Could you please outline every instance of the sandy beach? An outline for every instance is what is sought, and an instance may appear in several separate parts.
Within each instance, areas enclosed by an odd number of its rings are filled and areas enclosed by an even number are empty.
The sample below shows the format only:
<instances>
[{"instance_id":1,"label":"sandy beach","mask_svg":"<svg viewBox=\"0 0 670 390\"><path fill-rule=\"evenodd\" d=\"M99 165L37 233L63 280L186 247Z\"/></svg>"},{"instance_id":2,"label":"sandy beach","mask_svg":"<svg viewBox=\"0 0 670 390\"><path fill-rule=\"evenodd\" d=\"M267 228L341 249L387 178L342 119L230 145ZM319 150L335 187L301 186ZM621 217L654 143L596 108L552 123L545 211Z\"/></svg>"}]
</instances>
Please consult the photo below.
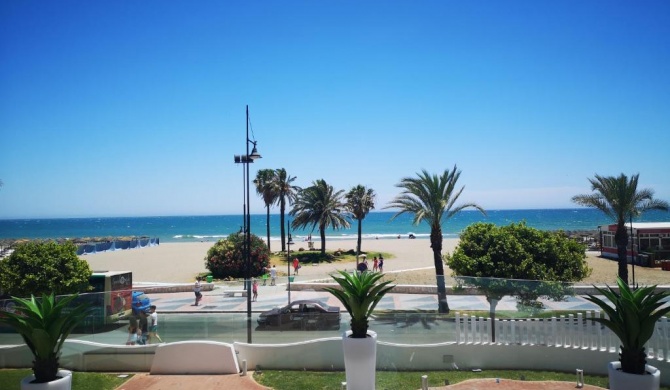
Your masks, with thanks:
<instances>
[{"instance_id":1,"label":"sandy beach","mask_svg":"<svg viewBox=\"0 0 670 390\"><path fill-rule=\"evenodd\" d=\"M87 261L93 271L132 271L134 281L139 282L181 283L193 281L197 274L207 272L204 259L208 250L215 242L198 242L196 243L163 243L158 246L85 255L80 257ZM398 240L365 240L362 245L362 249L369 253L381 251L394 254L394 258L385 260L385 271L433 267L432 251L428 240L418 240L402 239ZM355 263L321 264L317 266L305 266L301 268L300 275L318 277L327 275L337 269L354 269ZM356 240L334 240L326 243L327 250L349 250L355 248ZM458 242L457 238L443 241L445 249L452 250ZM307 249L307 242L298 242L292 246L291 250ZM273 243L273 248L280 248L280 243ZM280 268L280 275L286 271ZM319 243L314 246L319 249Z\"/></svg>"},{"instance_id":2,"label":"sandy beach","mask_svg":"<svg viewBox=\"0 0 670 390\"><path fill-rule=\"evenodd\" d=\"M215 243L211 242L198 242L196 243L163 243L158 246L119 251L99 253L81 256L90 266L93 271L132 271L134 282L179 283L192 282L197 274L207 272L204 259L208 249ZM403 239L393 240L364 240L361 248L372 256L377 252L393 253L393 258L385 258L384 271L399 284L433 284L435 280L433 256L429 240L423 239ZM615 284L617 269L616 261L600 258L598 252L587 252L587 261L593 270L592 275L579 284ZM299 270L300 280L322 278L338 269L355 269L355 263L336 262L331 264L321 264L316 266L306 265ZM647 268L637 266L635 270L636 281L640 284L668 284L670 280L670 272L663 271L658 268ZM345 250L355 249L356 240L334 240L325 242L327 250ZM443 254L454 250L458 243L458 239L444 239L443 244ZM307 242L298 242L292 247L292 251L307 248ZM445 266L445 275L449 276L452 272ZM279 267L280 274L286 275L286 270ZM280 243L273 243L274 249L279 248ZM319 244L315 242L315 247L319 249ZM633 276L629 267L629 277ZM446 282L450 284L451 277Z\"/></svg>"}]
</instances>

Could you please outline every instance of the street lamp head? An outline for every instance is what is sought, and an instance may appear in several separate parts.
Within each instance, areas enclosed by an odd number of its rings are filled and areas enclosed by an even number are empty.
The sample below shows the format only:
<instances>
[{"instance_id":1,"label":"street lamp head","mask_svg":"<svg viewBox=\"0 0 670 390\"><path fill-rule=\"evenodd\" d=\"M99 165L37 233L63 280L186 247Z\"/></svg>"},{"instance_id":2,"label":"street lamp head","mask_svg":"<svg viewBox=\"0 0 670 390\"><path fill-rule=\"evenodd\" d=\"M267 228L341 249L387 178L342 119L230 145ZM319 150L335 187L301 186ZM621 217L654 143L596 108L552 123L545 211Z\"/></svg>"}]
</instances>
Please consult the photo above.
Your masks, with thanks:
<instances>
[{"instance_id":1,"label":"street lamp head","mask_svg":"<svg viewBox=\"0 0 670 390\"><path fill-rule=\"evenodd\" d=\"M252 163L254 162L252 158L249 157L251 156L241 155L235 155L234 158L234 162L237 163Z\"/></svg>"},{"instance_id":2,"label":"street lamp head","mask_svg":"<svg viewBox=\"0 0 670 390\"><path fill-rule=\"evenodd\" d=\"M258 152L256 146L257 141L249 141L253 144L253 148L251 153L248 157L251 161L252 162L257 159L263 158L262 157Z\"/></svg>"}]
</instances>

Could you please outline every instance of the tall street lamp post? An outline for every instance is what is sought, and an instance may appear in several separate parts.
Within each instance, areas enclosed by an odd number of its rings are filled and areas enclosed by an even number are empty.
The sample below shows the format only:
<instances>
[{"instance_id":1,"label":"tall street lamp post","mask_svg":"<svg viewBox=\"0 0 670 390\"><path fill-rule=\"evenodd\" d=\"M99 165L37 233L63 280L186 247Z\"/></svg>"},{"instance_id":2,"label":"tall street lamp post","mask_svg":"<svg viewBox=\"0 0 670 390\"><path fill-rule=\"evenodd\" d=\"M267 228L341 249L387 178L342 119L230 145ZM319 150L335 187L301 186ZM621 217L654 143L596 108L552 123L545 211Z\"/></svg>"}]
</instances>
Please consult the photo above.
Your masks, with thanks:
<instances>
[{"instance_id":1,"label":"tall street lamp post","mask_svg":"<svg viewBox=\"0 0 670 390\"><path fill-rule=\"evenodd\" d=\"M291 276L290 271L291 267L290 250L290 246L295 243L293 243L292 238L290 231L290 221L287 220L287 231L288 235L287 248L287 275L288 280L287 284L288 288L287 287L288 295L288 305L292 304L291 303Z\"/></svg>"},{"instance_id":2,"label":"tall street lamp post","mask_svg":"<svg viewBox=\"0 0 670 390\"><path fill-rule=\"evenodd\" d=\"M633 288L637 288L635 281L635 263L636 259L635 252L634 234L633 225L632 214L631 212L630 219L630 231L631 239L630 237L631 248L631 252L632 274L632 284Z\"/></svg>"},{"instance_id":3,"label":"tall street lamp post","mask_svg":"<svg viewBox=\"0 0 670 390\"><path fill-rule=\"evenodd\" d=\"M244 164L243 171L244 180L243 191L244 204L243 207L243 233L245 238L244 242L245 270L245 281L247 296L247 341L250 345L252 341L251 302L252 297L251 286L251 240L250 217L250 209L249 211L250 198L249 164L255 162L253 161L262 157L257 151L256 146L257 142L249 139L249 112L247 104L246 109L246 155L234 155L234 162ZM249 150L249 144L254 145L250 154Z\"/></svg>"}]
</instances>

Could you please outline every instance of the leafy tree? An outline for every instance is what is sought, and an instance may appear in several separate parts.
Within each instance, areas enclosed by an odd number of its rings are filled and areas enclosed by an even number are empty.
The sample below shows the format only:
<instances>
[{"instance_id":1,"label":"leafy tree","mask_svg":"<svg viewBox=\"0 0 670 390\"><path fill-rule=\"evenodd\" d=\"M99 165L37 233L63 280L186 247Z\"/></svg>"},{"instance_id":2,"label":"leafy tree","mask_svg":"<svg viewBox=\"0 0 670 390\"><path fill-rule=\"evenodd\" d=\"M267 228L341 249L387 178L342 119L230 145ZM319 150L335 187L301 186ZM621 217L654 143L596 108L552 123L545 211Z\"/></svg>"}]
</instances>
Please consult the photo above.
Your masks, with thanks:
<instances>
[{"instance_id":1,"label":"leafy tree","mask_svg":"<svg viewBox=\"0 0 670 390\"><path fill-rule=\"evenodd\" d=\"M0 262L0 290L11 295L21 297L28 297L32 295L56 294L61 295L85 292L90 289L89 278L92 272L87 262L79 258L76 253L77 247L71 242L58 243L54 241L31 241L16 245L14 252L7 258Z\"/></svg>"},{"instance_id":2,"label":"leafy tree","mask_svg":"<svg viewBox=\"0 0 670 390\"><path fill-rule=\"evenodd\" d=\"M286 251L286 245L285 216L286 204L292 204L296 199L297 195L300 190L300 187L291 184L296 178L296 177L288 175L285 169L281 168L276 170L275 180L274 184L277 195L280 208L280 222L281 242L282 252Z\"/></svg>"},{"instance_id":3,"label":"leafy tree","mask_svg":"<svg viewBox=\"0 0 670 390\"><path fill-rule=\"evenodd\" d=\"M333 187L327 184L325 180L321 179L313 182L313 185L299 192L295 201L293 208L290 213L295 218L292 223L292 227L297 228L304 228L309 225L313 228L318 227L321 240L321 254L325 255L326 240L325 233L326 228L331 227L335 230L342 228L349 228L350 224L346 217L346 205L343 201L343 190L335 191Z\"/></svg>"},{"instance_id":4,"label":"leafy tree","mask_svg":"<svg viewBox=\"0 0 670 390\"><path fill-rule=\"evenodd\" d=\"M205 258L205 266L212 274L216 278L246 278L246 261L244 247L245 249L245 234L241 233L230 234L227 238L218 241L209 249ZM251 249L250 256L251 264L250 277L257 277L264 274L269 264L269 257L270 253L268 248L264 241L258 236L251 234Z\"/></svg>"},{"instance_id":5,"label":"leafy tree","mask_svg":"<svg viewBox=\"0 0 670 390\"><path fill-rule=\"evenodd\" d=\"M423 221L427 222L431 227L430 241L433 252L437 283L438 305L439 313L449 313L449 308L447 300L442 253L443 238L442 233L442 223L466 208L471 207L477 209L485 215L485 211L476 203L455 204L465 188L455 189L461 173L455 165L452 171L447 170L441 175L431 175L425 170L418 174L416 178L405 177L395 186L403 189L400 195L393 199L386 208L396 208L401 210L392 217L393 219L404 213L414 214L413 224L418 225Z\"/></svg>"},{"instance_id":6,"label":"leafy tree","mask_svg":"<svg viewBox=\"0 0 670 390\"><path fill-rule=\"evenodd\" d=\"M625 225L626 221L639 216L644 212L650 210L659 210L668 211L669 205L666 201L658 200L653 198L654 191L650 189L642 189L638 191L638 184L639 174L632 175L630 179L623 173L617 177L611 176L600 176L596 174L594 179L589 179L594 193L573 196L572 201L580 205L595 208L601 211L606 215L616 221L617 227L614 238L617 245L618 259L618 276L628 284L627 254L628 233Z\"/></svg>"},{"instance_id":7,"label":"leafy tree","mask_svg":"<svg viewBox=\"0 0 670 390\"><path fill-rule=\"evenodd\" d=\"M506 295L515 296L519 305L539 309L543 305L536 300L543 295L554 300L562 300L573 292L568 282L580 281L592 272L585 260L585 246L571 239L562 232L541 231L527 226L524 222L501 227L481 222L470 225L461 233L459 243L453 254L445 256L447 264L457 276L458 283L474 286L483 291L490 305L490 316L495 320L495 308L499 300ZM495 340L495 332L492 328L492 339Z\"/></svg>"},{"instance_id":8,"label":"leafy tree","mask_svg":"<svg viewBox=\"0 0 670 390\"><path fill-rule=\"evenodd\" d=\"M263 169L258 171L254 183L257 192L263 199L266 209L267 246L269 251L271 251L270 232L270 206L277 202L278 198L278 193L275 185L276 181L276 171L271 169Z\"/></svg>"},{"instance_id":9,"label":"leafy tree","mask_svg":"<svg viewBox=\"0 0 670 390\"><path fill-rule=\"evenodd\" d=\"M361 185L357 185L350 190L345 196L347 201L347 208L354 218L358 221L357 242L357 255L361 253L362 231L362 221L371 210L375 208L375 204L374 203L376 195L373 189L369 189Z\"/></svg>"}]
</instances>

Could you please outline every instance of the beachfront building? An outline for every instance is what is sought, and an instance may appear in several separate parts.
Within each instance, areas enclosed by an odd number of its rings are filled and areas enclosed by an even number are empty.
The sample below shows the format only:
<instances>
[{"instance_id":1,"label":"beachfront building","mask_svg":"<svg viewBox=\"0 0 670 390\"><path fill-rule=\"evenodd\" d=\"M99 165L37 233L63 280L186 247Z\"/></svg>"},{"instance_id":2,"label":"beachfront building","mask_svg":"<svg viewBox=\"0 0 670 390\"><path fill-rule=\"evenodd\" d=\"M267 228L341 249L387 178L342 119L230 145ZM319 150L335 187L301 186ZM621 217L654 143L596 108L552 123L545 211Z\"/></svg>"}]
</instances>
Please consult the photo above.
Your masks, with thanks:
<instances>
[{"instance_id":1,"label":"beachfront building","mask_svg":"<svg viewBox=\"0 0 670 390\"><path fill-rule=\"evenodd\" d=\"M631 224L627 222L626 226L629 236L629 244L627 248L628 261L631 262L635 257L635 263L639 265L655 267L661 267L661 260L670 260L670 222L633 222L631 231ZM614 259L618 258L617 247L614 237L616 232L617 224L599 226L601 249L601 256Z\"/></svg>"}]
</instances>

